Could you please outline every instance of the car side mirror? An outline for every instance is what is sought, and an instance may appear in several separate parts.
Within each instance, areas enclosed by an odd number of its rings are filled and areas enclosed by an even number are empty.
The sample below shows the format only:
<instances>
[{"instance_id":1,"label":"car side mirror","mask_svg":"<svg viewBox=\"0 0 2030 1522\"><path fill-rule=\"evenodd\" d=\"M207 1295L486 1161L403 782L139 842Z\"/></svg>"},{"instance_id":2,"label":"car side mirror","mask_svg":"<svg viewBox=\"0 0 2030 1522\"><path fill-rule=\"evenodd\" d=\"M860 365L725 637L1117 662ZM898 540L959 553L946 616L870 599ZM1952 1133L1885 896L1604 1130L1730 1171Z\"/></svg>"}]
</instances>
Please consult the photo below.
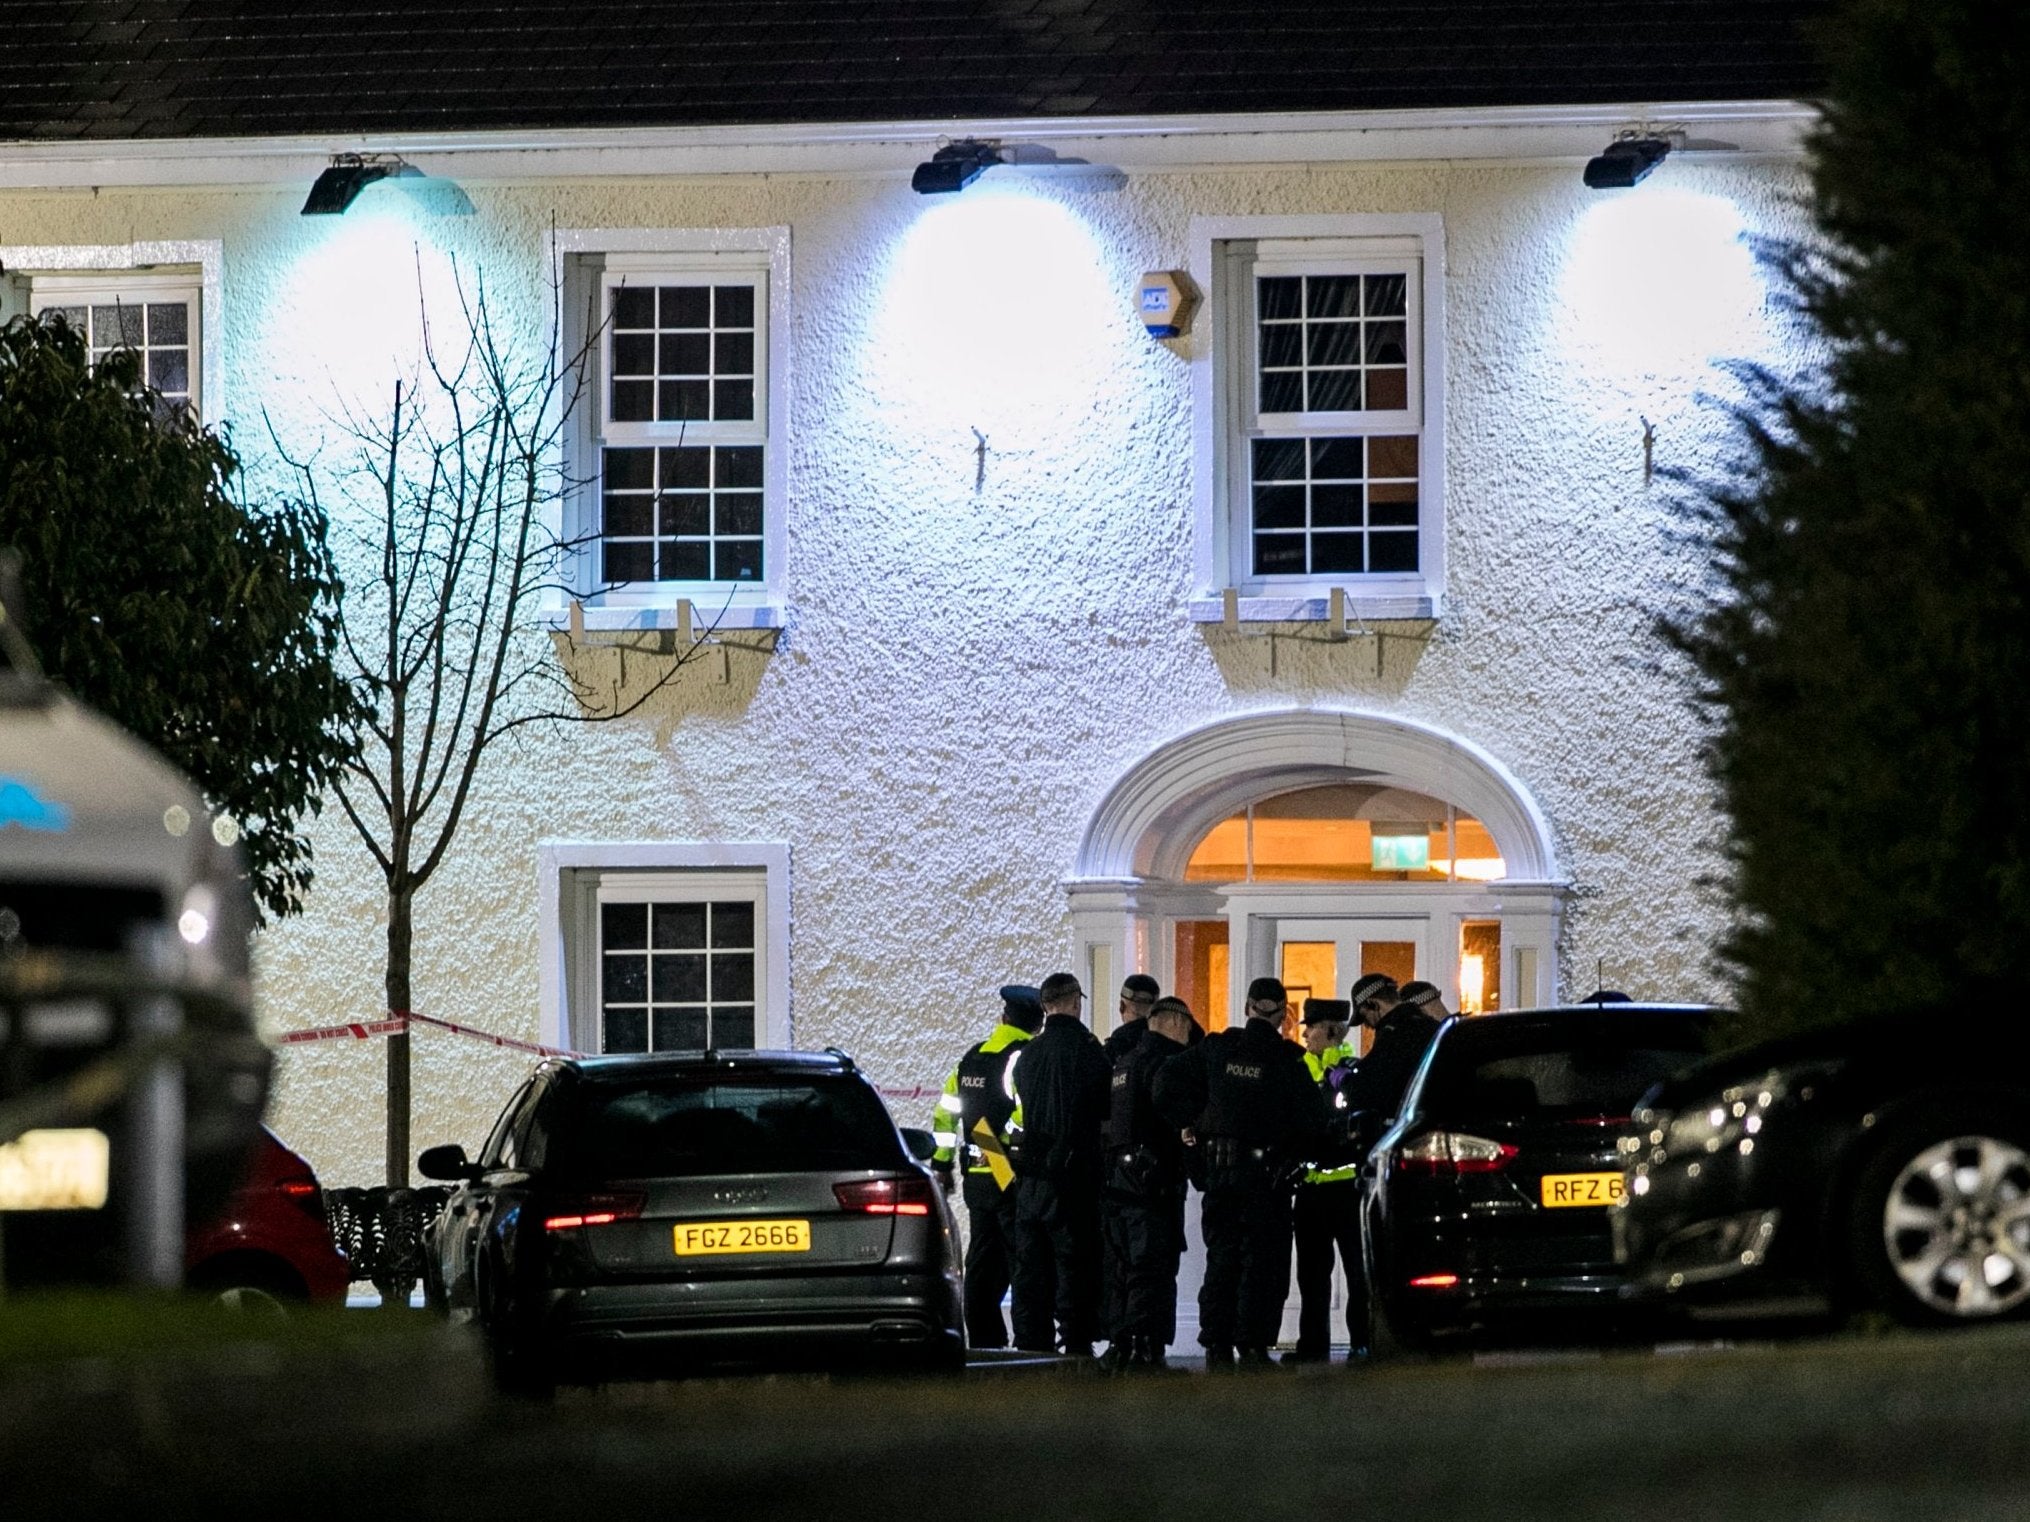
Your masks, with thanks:
<instances>
[{"instance_id":1,"label":"car side mirror","mask_svg":"<svg viewBox=\"0 0 2030 1522\"><path fill-rule=\"evenodd\" d=\"M422 1176L429 1179L454 1182L466 1182L478 1177L480 1170L466 1156L462 1147L456 1144L446 1144L426 1148L417 1158L417 1169Z\"/></svg>"},{"instance_id":2,"label":"car side mirror","mask_svg":"<svg viewBox=\"0 0 2030 1522\"><path fill-rule=\"evenodd\" d=\"M903 1127L900 1133L907 1149L914 1159L921 1162L933 1161L938 1149L935 1137L929 1132L918 1128Z\"/></svg>"}]
</instances>

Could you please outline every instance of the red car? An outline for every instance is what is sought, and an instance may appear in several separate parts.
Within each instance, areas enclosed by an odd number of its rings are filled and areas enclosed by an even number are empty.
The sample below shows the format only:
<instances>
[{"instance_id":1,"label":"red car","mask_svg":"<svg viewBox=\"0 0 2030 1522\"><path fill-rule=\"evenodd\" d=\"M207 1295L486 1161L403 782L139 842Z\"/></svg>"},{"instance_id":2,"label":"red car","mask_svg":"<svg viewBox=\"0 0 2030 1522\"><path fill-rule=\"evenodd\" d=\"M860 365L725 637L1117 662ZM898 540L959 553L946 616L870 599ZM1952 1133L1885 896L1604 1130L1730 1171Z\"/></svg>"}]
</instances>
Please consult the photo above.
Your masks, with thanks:
<instances>
[{"instance_id":1,"label":"red car","mask_svg":"<svg viewBox=\"0 0 2030 1522\"><path fill-rule=\"evenodd\" d=\"M321 1186L309 1164L262 1127L245 1175L220 1215L186 1237L186 1284L189 1289L242 1309L280 1310L294 1303L343 1303L351 1273L346 1259L337 1249L326 1214Z\"/></svg>"}]
</instances>

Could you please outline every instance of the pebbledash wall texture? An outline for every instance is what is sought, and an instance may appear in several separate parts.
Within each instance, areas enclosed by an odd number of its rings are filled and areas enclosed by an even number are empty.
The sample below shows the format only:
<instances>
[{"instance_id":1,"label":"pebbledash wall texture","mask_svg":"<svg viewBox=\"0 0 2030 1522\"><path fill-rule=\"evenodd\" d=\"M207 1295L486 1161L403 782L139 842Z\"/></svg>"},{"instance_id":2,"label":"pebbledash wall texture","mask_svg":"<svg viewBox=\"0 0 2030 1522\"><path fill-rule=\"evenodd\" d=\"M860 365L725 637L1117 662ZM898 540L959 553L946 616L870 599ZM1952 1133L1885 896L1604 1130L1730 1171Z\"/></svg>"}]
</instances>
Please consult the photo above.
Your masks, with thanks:
<instances>
[{"instance_id":1,"label":"pebbledash wall texture","mask_svg":"<svg viewBox=\"0 0 2030 1522\"><path fill-rule=\"evenodd\" d=\"M545 325L552 229L788 229L787 507L782 629L716 672L701 662L635 719L532 735L497 753L452 856L419 898L415 986L420 1011L528 1040L561 1036L540 992L544 937L537 854L543 842L782 843L788 851L790 1026L796 1046L845 1048L889 1088L932 1087L995 1016L997 984L1034 980L1077 959L1065 885L1094 812L1124 774L1175 738L1229 716L1310 709L1397 716L1479 748L1535 799L1565 888L1548 991L1584 994L1597 974L1638 997L1713 997L1720 834L1683 690L1657 668L1653 619L1694 570L1671 544L1665 467L1712 467L1725 440L1723 358L1798 362L1746 237L1795 232L1796 160L1676 159L1634 192L1588 193L1574 163L1324 164L1033 175L1000 169L956 197L919 197L899 175L741 175L466 184L475 215L431 219L374 192L342 218L299 218L302 187L0 194L0 244L12 249L217 243L219 348L210 361L211 407L255 459L271 427L295 447L327 436L337 406L376 403L414 352L419 283L441 311L456 263L535 341ZM1375 640L1317 641L1318 625L1194 622L1197 459L1194 371L1216 357L1212 326L1158 343L1136 321L1137 276L1190 263L1194 219L1432 213L1442 220L1446 574L1441 617ZM378 876L334 809L316 827L318 885L304 915L263 933L257 947L259 1014L267 1032L374 1016L382 977ZM379 1179L383 1064L376 1043L285 1047L271 1123L335 1185ZM416 1144L477 1143L529 1060L428 1030L415 1037ZM929 1099L896 1107L918 1125Z\"/></svg>"}]
</instances>

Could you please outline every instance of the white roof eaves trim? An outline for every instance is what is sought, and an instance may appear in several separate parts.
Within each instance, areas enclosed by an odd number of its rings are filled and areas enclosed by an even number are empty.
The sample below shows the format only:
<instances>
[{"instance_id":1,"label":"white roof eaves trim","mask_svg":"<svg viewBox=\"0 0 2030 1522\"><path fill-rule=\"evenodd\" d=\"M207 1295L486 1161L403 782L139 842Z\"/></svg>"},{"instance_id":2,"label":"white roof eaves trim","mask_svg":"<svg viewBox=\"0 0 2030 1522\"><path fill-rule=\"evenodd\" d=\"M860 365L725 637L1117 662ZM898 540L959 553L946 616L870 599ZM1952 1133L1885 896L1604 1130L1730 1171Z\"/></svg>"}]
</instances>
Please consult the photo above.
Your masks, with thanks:
<instances>
[{"instance_id":1,"label":"white roof eaves trim","mask_svg":"<svg viewBox=\"0 0 2030 1522\"><path fill-rule=\"evenodd\" d=\"M1820 112L1808 102L1776 101L1656 102L1557 107L1487 107L1438 110L1089 118L1046 118L662 128L580 129L0 143L0 188L219 185L269 186L307 182L338 152L399 153L429 172L472 181L770 173L890 175L907 173L932 144L965 136L1039 147L1038 161L1022 167L1052 173L1134 170L1157 171L1244 164L1489 160L1553 162L1591 157L1618 131L1641 125L1685 130L1694 142L1688 152L1723 157L1796 157ZM1730 144L1725 149L1700 149L1707 140Z\"/></svg>"}]
</instances>

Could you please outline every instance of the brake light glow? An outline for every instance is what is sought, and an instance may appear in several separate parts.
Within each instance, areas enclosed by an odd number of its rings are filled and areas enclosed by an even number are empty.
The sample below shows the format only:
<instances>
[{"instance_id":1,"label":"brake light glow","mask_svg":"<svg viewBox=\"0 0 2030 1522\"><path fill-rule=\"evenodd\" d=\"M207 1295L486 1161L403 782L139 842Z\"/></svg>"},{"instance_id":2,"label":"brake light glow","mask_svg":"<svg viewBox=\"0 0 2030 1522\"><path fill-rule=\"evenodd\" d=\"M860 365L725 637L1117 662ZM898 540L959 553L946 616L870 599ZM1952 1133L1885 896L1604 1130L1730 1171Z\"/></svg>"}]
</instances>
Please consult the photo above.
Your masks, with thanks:
<instances>
[{"instance_id":1,"label":"brake light glow","mask_svg":"<svg viewBox=\"0 0 2030 1522\"><path fill-rule=\"evenodd\" d=\"M1503 1171L1519 1153L1517 1146L1467 1134L1440 1131L1426 1134L1405 1144L1397 1154L1396 1167L1399 1172L1452 1176Z\"/></svg>"},{"instance_id":2,"label":"brake light glow","mask_svg":"<svg viewBox=\"0 0 2030 1522\"><path fill-rule=\"evenodd\" d=\"M316 1193L318 1188L314 1181L299 1180L284 1181L279 1187L283 1194L292 1198L305 1198Z\"/></svg>"},{"instance_id":3,"label":"brake light glow","mask_svg":"<svg viewBox=\"0 0 2030 1522\"><path fill-rule=\"evenodd\" d=\"M645 1196L638 1194L599 1194L568 1202L565 1212L544 1217L545 1231L555 1231L610 1224L639 1218L645 1202Z\"/></svg>"},{"instance_id":4,"label":"brake light glow","mask_svg":"<svg viewBox=\"0 0 2030 1522\"><path fill-rule=\"evenodd\" d=\"M919 1174L900 1178L880 1178L835 1184L834 1193L842 1209L873 1215L926 1216L930 1214L934 1197L930 1181Z\"/></svg>"},{"instance_id":5,"label":"brake light glow","mask_svg":"<svg viewBox=\"0 0 2030 1522\"><path fill-rule=\"evenodd\" d=\"M1439 1273L1415 1277L1408 1282L1411 1288L1437 1289L1447 1289L1456 1287L1459 1282L1459 1276L1451 1273Z\"/></svg>"}]
</instances>

